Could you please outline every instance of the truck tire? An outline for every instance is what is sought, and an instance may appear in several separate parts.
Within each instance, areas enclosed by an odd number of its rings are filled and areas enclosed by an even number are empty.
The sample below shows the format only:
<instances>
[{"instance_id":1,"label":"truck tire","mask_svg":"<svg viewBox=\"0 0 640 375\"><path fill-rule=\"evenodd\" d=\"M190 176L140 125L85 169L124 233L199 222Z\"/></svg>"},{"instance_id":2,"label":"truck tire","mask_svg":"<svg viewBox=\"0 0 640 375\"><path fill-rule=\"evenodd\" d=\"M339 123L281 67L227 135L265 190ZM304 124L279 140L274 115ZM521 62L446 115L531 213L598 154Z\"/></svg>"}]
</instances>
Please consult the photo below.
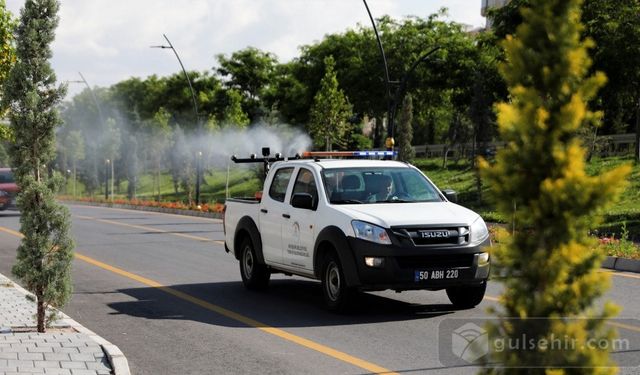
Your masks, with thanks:
<instances>
[{"instance_id":1,"label":"truck tire","mask_svg":"<svg viewBox=\"0 0 640 375\"><path fill-rule=\"evenodd\" d=\"M479 304L483 300L486 289L486 281L479 285L468 285L452 287L446 289L446 292L449 299L456 308L472 308Z\"/></svg>"},{"instance_id":2,"label":"truck tire","mask_svg":"<svg viewBox=\"0 0 640 375\"><path fill-rule=\"evenodd\" d=\"M355 297L356 293L355 289L347 286L342 266L337 256L334 252L330 252L325 257L322 264L322 287L324 300L327 307L330 311L337 312L345 312L349 310Z\"/></svg>"},{"instance_id":3,"label":"truck tire","mask_svg":"<svg viewBox=\"0 0 640 375\"><path fill-rule=\"evenodd\" d=\"M244 286L250 290L263 290L267 288L269 282L270 274L267 266L258 262L255 249L250 238L246 237L241 241L240 271Z\"/></svg>"}]
</instances>

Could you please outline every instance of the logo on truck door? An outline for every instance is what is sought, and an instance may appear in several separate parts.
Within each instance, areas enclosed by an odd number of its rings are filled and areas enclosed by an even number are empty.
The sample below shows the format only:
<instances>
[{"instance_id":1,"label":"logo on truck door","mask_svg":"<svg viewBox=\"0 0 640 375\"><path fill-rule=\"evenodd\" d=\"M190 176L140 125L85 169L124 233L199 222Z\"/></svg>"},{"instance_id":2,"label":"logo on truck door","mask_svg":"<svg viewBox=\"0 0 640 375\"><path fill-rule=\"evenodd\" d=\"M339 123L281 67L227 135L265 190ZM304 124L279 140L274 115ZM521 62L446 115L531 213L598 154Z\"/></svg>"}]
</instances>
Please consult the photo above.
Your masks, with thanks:
<instances>
[{"instance_id":1,"label":"logo on truck door","mask_svg":"<svg viewBox=\"0 0 640 375\"><path fill-rule=\"evenodd\" d=\"M287 253L293 255L305 257L309 257L310 256L308 252L307 247L300 245L300 227L297 221L293 223L292 228L293 233L292 234L292 238L295 243L289 243L287 246Z\"/></svg>"}]
</instances>

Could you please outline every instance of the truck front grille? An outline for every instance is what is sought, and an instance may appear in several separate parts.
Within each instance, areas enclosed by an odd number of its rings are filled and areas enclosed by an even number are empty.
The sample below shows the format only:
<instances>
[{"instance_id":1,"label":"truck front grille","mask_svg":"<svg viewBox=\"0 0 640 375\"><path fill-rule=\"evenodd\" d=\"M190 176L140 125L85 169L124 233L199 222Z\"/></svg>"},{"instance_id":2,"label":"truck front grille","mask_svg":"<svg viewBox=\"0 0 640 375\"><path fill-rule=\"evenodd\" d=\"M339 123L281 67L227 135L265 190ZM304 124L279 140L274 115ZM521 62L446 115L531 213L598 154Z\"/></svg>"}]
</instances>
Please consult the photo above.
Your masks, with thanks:
<instances>
[{"instance_id":1,"label":"truck front grille","mask_svg":"<svg viewBox=\"0 0 640 375\"><path fill-rule=\"evenodd\" d=\"M446 245L457 246L469 244L469 228L466 226L448 226L444 227L414 227L392 228L394 234L399 237L412 242L414 246L439 246Z\"/></svg>"}]
</instances>

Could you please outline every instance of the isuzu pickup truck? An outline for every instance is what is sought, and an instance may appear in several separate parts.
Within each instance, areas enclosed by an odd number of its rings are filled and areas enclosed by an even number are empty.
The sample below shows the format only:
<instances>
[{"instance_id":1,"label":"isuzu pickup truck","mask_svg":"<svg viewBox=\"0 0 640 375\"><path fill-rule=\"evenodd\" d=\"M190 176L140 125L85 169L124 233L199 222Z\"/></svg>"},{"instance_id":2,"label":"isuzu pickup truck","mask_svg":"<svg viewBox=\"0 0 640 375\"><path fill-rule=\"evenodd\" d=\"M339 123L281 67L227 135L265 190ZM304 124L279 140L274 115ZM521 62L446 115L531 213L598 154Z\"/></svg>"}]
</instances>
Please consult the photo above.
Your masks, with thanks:
<instances>
[{"instance_id":1,"label":"isuzu pickup truck","mask_svg":"<svg viewBox=\"0 0 640 375\"><path fill-rule=\"evenodd\" d=\"M227 199L224 217L225 249L239 260L241 277L246 288L257 290L266 288L272 273L295 275L321 280L324 301L330 310L343 310L349 307L353 294L359 291L387 290L445 290L453 305L460 308L470 308L480 303L484 296L490 265L490 257L486 248L489 244L489 234L484 221L477 213L451 202L456 194L452 191L441 192L420 170L409 164L388 160L303 159L275 162L266 176L261 199Z\"/></svg>"}]
</instances>

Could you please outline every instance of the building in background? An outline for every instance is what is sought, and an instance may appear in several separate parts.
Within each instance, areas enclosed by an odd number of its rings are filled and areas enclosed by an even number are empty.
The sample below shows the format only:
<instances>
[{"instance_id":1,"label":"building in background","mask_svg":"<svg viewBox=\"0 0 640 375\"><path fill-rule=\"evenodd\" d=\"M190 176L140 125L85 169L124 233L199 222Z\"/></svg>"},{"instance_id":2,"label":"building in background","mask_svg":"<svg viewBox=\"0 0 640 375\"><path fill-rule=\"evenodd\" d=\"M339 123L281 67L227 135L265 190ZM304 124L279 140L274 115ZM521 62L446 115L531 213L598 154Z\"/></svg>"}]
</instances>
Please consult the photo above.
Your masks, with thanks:
<instances>
[{"instance_id":1,"label":"building in background","mask_svg":"<svg viewBox=\"0 0 640 375\"><path fill-rule=\"evenodd\" d=\"M482 0L481 7L481 15L485 17L486 17L486 28L491 28L491 20L487 15L487 10L493 8L497 8L501 7L505 5L510 1L508 0Z\"/></svg>"}]
</instances>

